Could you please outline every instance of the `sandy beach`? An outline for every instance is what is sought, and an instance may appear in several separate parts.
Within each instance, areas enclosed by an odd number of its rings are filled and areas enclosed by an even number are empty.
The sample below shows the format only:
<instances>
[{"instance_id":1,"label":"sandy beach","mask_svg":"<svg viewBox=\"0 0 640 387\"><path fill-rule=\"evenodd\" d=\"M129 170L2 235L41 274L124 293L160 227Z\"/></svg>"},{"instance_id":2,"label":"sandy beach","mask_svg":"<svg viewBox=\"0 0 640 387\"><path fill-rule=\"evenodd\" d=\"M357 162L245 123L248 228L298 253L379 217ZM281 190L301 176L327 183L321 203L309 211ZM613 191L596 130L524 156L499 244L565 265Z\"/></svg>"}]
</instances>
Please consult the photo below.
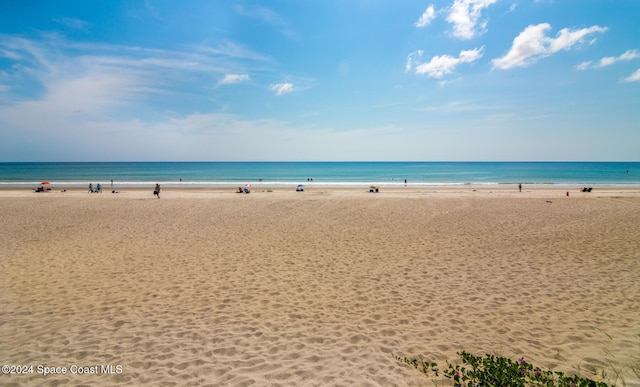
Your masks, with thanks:
<instances>
[{"instance_id":1,"label":"sandy beach","mask_svg":"<svg viewBox=\"0 0 640 387\"><path fill-rule=\"evenodd\" d=\"M536 365L598 379L604 370L612 381L620 374L628 386L640 386L632 366L640 367L640 190L604 189L586 193L553 190L395 189L372 193L362 189L255 190L248 195L213 189L164 189L160 200L153 197L150 189L90 194L83 189L42 193L16 189L0 189L0 359L4 365L33 365L33 373L0 375L1 385L316 386L431 386L435 384L414 368L395 361L393 356L423 356L444 366L462 350L479 355L489 353L524 359ZM47 370L67 373L42 375Z\"/></svg>"}]
</instances>

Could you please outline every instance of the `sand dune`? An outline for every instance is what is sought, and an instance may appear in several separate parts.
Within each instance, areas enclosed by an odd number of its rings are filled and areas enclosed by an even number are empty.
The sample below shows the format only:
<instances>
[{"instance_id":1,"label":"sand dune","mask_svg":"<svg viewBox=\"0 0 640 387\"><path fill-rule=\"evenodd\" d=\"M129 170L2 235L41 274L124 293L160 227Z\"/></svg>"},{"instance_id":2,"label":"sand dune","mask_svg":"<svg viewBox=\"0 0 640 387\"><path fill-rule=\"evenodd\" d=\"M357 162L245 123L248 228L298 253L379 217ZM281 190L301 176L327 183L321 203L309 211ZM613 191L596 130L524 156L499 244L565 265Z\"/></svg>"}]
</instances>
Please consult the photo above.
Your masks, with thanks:
<instances>
[{"instance_id":1,"label":"sand dune","mask_svg":"<svg viewBox=\"0 0 640 387\"><path fill-rule=\"evenodd\" d=\"M162 199L154 199L148 190L108 194L88 194L81 192L35 194L9 190L0 191L0 255L1 279L0 358L2 363L67 367L67 374L45 376L38 374L0 376L0 385L142 385L425 386L434 384L418 371L394 360L392 354L407 356L422 355L440 363L457 359L455 352L494 353L589 377L595 372L622 373L628 385L640 385L629 367L640 355L640 192L612 191L565 197L564 192L538 191L519 193L495 191L395 190L374 194L353 190L324 190L299 193L285 191L257 192L247 195L211 190L164 191ZM112 365L112 373L79 374L70 372L71 365L86 367Z\"/></svg>"}]
</instances>

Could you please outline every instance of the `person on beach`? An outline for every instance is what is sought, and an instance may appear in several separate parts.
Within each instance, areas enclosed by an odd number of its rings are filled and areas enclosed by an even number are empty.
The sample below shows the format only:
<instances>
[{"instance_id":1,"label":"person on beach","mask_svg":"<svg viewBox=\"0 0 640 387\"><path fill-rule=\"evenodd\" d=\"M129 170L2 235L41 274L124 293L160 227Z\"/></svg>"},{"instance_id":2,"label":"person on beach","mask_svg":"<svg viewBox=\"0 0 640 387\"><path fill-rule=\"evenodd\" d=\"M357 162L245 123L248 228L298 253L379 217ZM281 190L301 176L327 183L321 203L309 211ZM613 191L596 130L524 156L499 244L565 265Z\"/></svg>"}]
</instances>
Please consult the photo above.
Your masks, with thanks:
<instances>
[{"instance_id":1,"label":"person on beach","mask_svg":"<svg viewBox=\"0 0 640 387\"><path fill-rule=\"evenodd\" d=\"M91 182L89 185L89 192L92 193L94 192L93 186Z\"/></svg>"},{"instance_id":2,"label":"person on beach","mask_svg":"<svg viewBox=\"0 0 640 387\"><path fill-rule=\"evenodd\" d=\"M520 183L518 187L519 187L519 192L522 192L522 184Z\"/></svg>"},{"instance_id":3,"label":"person on beach","mask_svg":"<svg viewBox=\"0 0 640 387\"><path fill-rule=\"evenodd\" d=\"M156 184L154 191L154 196L156 196L159 200L160 196L160 193L161 189L159 184Z\"/></svg>"}]
</instances>

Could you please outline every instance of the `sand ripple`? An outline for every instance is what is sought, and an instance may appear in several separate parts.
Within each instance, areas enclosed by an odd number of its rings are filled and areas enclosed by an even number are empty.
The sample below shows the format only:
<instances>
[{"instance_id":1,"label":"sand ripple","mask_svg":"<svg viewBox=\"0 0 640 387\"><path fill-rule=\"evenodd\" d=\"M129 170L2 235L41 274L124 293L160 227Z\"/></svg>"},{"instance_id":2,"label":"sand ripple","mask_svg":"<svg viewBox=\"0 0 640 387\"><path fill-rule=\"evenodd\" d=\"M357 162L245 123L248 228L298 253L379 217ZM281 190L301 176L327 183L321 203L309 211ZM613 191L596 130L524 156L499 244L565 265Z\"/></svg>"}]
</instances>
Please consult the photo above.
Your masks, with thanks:
<instances>
[{"instance_id":1,"label":"sand ripple","mask_svg":"<svg viewBox=\"0 0 640 387\"><path fill-rule=\"evenodd\" d=\"M626 366L640 353L640 195L622 199L607 197L564 200L553 197L553 204L540 197L503 197L417 193L397 195L342 194L331 191L322 196L259 192L251 195L216 194L211 197L172 197L169 191L161 201L133 196L66 196L0 198L0 255L2 316L0 320L0 358L4 363L58 366L122 365L122 373L110 375L0 375L0 385L30 385L381 386L433 385L417 371L393 360L392 354L411 356L421 354L440 363L455 359L456 350L524 357L535 364L589 376L595 370L618 368L626 375L628 385L640 385Z\"/></svg>"}]
</instances>

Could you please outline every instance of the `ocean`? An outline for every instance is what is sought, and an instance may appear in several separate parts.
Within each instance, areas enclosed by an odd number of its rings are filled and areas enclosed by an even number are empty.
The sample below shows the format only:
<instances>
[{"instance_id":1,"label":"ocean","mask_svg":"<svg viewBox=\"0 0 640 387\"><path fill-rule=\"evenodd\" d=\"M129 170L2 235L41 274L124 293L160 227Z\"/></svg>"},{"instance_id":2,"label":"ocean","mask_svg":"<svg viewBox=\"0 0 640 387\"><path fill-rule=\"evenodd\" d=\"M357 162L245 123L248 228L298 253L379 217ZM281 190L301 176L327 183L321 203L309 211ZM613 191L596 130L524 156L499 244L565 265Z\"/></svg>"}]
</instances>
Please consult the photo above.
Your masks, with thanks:
<instances>
[{"instance_id":1,"label":"ocean","mask_svg":"<svg viewBox=\"0 0 640 387\"><path fill-rule=\"evenodd\" d=\"M113 180L115 187L145 187L159 183L166 187L236 187L240 185L286 187L300 184L333 187L355 187L373 184L390 187L407 185L417 187L458 186L484 186L513 185L575 187L589 186L594 187L623 187L640 188L640 162L17 162L0 162L0 187L33 187L47 180L56 187L69 188L99 183L108 188Z\"/></svg>"}]
</instances>

